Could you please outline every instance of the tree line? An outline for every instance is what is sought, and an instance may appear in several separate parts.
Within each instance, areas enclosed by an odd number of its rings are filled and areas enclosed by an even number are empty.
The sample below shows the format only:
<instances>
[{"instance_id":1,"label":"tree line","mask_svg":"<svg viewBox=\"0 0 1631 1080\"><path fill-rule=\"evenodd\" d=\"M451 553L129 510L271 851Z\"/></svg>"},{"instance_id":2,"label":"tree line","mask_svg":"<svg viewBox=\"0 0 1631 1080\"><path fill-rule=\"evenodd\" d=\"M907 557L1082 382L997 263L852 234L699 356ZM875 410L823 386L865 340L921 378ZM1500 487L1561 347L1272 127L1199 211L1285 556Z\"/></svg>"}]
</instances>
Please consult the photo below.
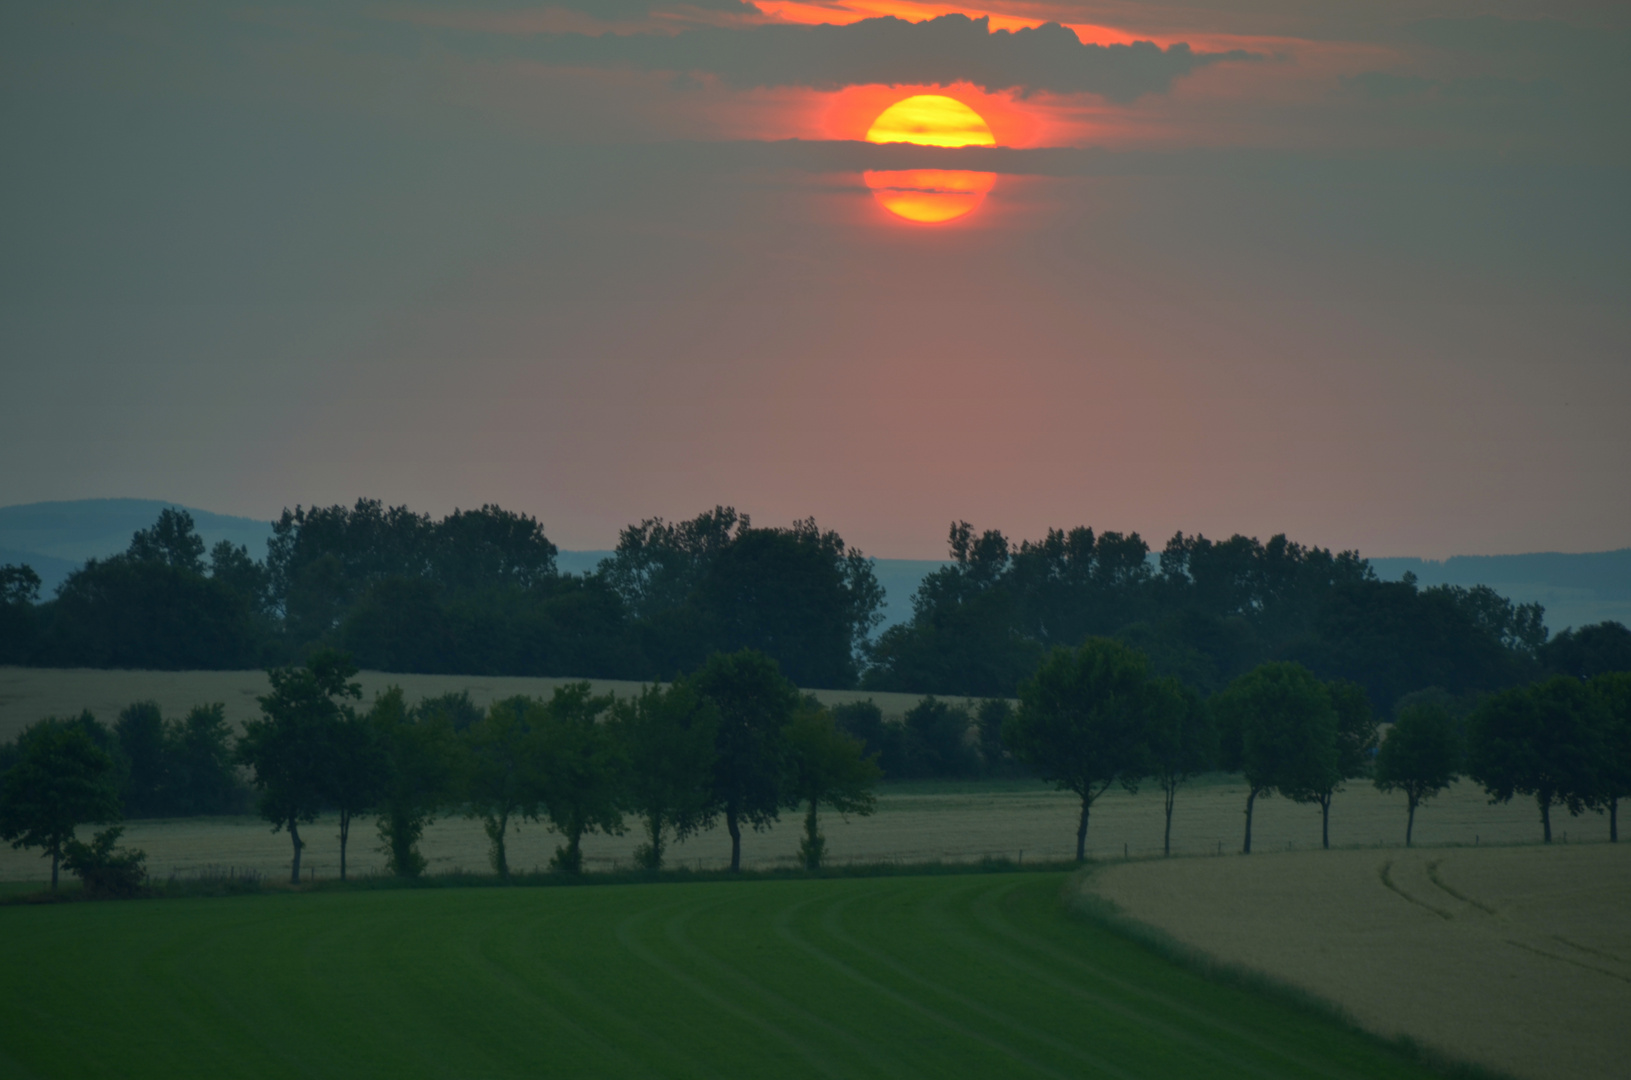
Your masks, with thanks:
<instances>
[{"instance_id":1,"label":"tree line","mask_svg":"<svg viewBox=\"0 0 1631 1080\"><path fill-rule=\"evenodd\" d=\"M137 868L141 858L116 847L118 827L99 833L91 846L75 841L78 824L115 821L136 808L191 806L209 794L228 802L238 798L236 768L246 774L255 812L292 841L291 881L299 882L306 827L325 811L337 814L341 879L345 879L353 823L372 820L391 874L416 878L427 868L417 846L425 828L441 815L459 814L482 821L494 873L508 878L507 836L522 821L545 822L563 837L550 869L573 875L582 873L582 838L593 833L643 832L636 860L644 869L660 870L669 845L721 822L731 837L731 870L739 870L744 831L764 830L789 809L804 812L801 865L819 869L825 852L821 812L871 814L878 764L812 695L802 694L772 660L752 650L715 654L685 677L626 699L594 694L586 681L559 687L547 700L518 695L480 709L463 693L430 698L409 707L400 688L389 689L362 710L354 663L344 654L321 650L303 665L272 669L259 712L229 748L219 705L195 709L183 723L166 725L151 706L132 706L110 733L89 716L36 723L5 749L0 776L0 836L19 847L39 847L51 859L54 890L61 865L98 872ZM169 767L135 768L136 762L167 754ZM211 773L185 771L196 760L207 759ZM209 753L195 755L201 730Z\"/></svg>"},{"instance_id":2,"label":"tree line","mask_svg":"<svg viewBox=\"0 0 1631 1080\"><path fill-rule=\"evenodd\" d=\"M1417 809L1465 775L1482 786L1493 804L1524 795L1536 799L1544 842L1552 842L1551 809L1607 812L1612 842L1617 842L1617 802L1631 793L1631 671L1605 672L1586 680L1564 674L1487 695L1473 704L1438 690L1403 702L1385 740L1361 686L1343 679L1323 681L1300 663L1277 661L1257 666L1206 699L1172 676L1154 675L1147 657L1113 638L1092 638L1079 648L1056 648L1020 690L1018 707L1003 725L1004 745L1039 775L1081 800L1075 855L1083 859L1092 805L1114 784L1133 792L1150 781L1163 791L1166 820L1164 851L1170 853L1172 811L1178 790L1188 780L1215 769L1242 775L1246 788L1242 853L1251 853L1255 802L1275 794L1321 808L1321 845L1327 848L1333 799L1349 781L1368 780L1382 791L1406 795L1405 842L1410 846Z\"/></svg>"},{"instance_id":3,"label":"tree line","mask_svg":"<svg viewBox=\"0 0 1631 1080\"><path fill-rule=\"evenodd\" d=\"M868 558L811 520L768 529L723 506L678 523L652 518L622 529L614 555L588 575L560 574L555 546L535 519L491 505L440 519L364 499L349 507L296 508L280 515L263 559L223 541L207 552L187 512L167 509L119 555L87 562L46 599L29 567L0 566L0 664L172 669L236 669L289 665L321 648L346 651L365 669L403 672L670 680L716 654L750 647L774 659L798 686L1007 699L1040 668L1051 649L1106 635L1145 653L1153 670L1208 696L1264 662L1297 662L1325 680L1350 680L1385 714L1407 694L1437 687L1456 695L1492 692L1556 673L1583 676L1631 667L1631 630L1610 622L1548 638L1539 604L1516 605L1490 589L1380 581L1359 553L1234 536L1222 541L1178 533L1157 553L1136 533L1050 530L1042 539L1013 543L1001 533L956 522L949 532L949 565L927 576L914 595L912 619L877 634L884 596Z\"/></svg>"},{"instance_id":4,"label":"tree line","mask_svg":"<svg viewBox=\"0 0 1631 1080\"><path fill-rule=\"evenodd\" d=\"M408 706L400 689L390 689L362 712L355 665L343 654L321 651L303 666L269 670L270 691L229 752L220 706L197 708L180 724L166 724L150 706L132 706L110 734L90 717L36 723L0 756L0 838L46 851L56 887L59 861L107 896L130 892L142 856L116 848L117 826L85 845L74 838L79 823L118 819L123 806L225 805L233 799L232 767L247 770L258 814L292 841L291 881L299 882L304 827L325 810L338 816L341 879L354 821L372 819L391 874L415 878L427 868L417 843L435 817L455 812L482 821L494 873L509 877L506 838L519 821L545 822L563 838L550 869L580 875L585 835L639 829L638 865L657 871L669 845L721 822L731 838L731 871L740 869L743 831L767 829L787 809L806 813L799 862L818 870L826 853L819 812L870 814L885 749L871 701L828 708L793 685L770 657L745 650L715 654L685 677L620 701L581 682L557 688L548 700L518 696L479 709L464 693L443 695ZM1020 688L1018 703L988 699L974 713L925 698L894 737L1010 762L1078 796L1076 859L1084 859L1093 804L1115 785L1134 793L1146 782L1163 792L1164 853L1170 854L1173 810L1183 785L1219 768L1245 779L1243 854L1251 853L1254 805L1273 795L1320 806L1324 848L1334 801L1347 782L1362 780L1406 796L1405 843L1411 845L1416 810L1466 774L1496 802L1533 796L1549 844L1552 808L1605 812L1616 843L1618 799L1631 794L1631 672L1559 676L1489 695L1472 707L1439 690L1403 704L1385 740L1362 688L1283 660L1259 665L1209 697L1153 670L1146 655L1112 638L1090 638L1082 646L1055 648ZM137 770L142 753L161 764Z\"/></svg>"}]
</instances>

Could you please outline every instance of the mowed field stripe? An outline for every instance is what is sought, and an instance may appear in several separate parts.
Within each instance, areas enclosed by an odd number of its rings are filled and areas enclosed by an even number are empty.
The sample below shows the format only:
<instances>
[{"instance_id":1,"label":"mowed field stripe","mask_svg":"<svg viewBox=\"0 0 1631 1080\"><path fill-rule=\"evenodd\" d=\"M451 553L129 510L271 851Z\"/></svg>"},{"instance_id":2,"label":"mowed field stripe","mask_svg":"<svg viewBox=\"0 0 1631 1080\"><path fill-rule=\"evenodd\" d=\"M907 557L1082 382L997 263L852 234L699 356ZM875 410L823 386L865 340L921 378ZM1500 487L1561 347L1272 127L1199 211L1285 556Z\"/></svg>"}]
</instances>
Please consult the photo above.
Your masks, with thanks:
<instances>
[{"instance_id":1,"label":"mowed field stripe","mask_svg":"<svg viewBox=\"0 0 1631 1080\"><path fill-rule=\"evenodd\" d=\"M1407 1077L1431 1075L1401 1055L1309 1012L1206 980L1067 912L1060 898L1068 876L1042 873L599 886L580 888L377 889L208 899L0 908L0 1059L7 1075L451 1077L924 1078L1051 1077Z\"/></svg>"}]
</instances>

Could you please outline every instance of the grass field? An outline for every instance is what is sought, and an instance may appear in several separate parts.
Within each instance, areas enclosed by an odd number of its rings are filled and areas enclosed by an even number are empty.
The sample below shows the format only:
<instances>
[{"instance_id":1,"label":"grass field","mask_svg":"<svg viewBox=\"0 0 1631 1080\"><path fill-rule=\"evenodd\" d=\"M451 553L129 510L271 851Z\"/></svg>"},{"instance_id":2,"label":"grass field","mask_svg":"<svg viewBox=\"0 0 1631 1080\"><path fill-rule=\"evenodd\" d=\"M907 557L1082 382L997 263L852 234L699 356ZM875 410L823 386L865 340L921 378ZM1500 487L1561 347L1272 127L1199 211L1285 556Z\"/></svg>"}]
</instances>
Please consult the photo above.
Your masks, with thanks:
<instances>
[{"instance_id":1,"label":"grass field","mask_svg":"<svg viewBox=\"0 0 1631 1080\"><path fill-rule=\"evenodd\" d=\"M1404 1077L1430 1075L1402 1053L1292 1004L1210 982L1066 910L1067 874L1050 872L831 880L750 881L548 889L494 888L285 893L229 898L0 908L0 1072L9 1077L113 1075L724 1077Z\"/></svg>"},{"instance_id":2,"label":"grass field","mask_svg":"<svg viewBox=\"0 0 1631 1080\"><path fill-rule=\"evenodd\" d=\"M1626 1076L1631 1047L1631 846L1556 844L1521 847L1279 853L1242 858L1153 861L1106 866L1087 883L1091 892L1118 905L1127 915L1219 960L1268 974L1342 1006L1370 1031L1411 1037L1458 1059L1480 1062L1526 1077L1612 1078Z\"/></svg>"}]
</instances>

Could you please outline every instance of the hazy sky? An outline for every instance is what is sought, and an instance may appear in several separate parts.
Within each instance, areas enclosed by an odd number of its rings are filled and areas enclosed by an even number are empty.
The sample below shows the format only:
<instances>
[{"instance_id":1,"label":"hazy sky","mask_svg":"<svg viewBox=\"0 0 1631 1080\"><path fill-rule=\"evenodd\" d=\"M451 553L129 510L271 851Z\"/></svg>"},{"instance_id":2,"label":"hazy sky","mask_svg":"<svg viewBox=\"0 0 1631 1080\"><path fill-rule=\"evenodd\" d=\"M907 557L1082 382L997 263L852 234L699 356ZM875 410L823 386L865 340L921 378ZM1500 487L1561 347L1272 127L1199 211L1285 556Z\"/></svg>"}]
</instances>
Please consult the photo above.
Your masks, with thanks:
<instances>
[{"instance_id":1,"label":"hazy sky","mask_svg":"<svg viewBox=\"0 0 1631 1080\"><path fill-rule=\"evenodd\" d=\"M811 515L875 556L939 557L952 518L1031 537L1052 525L1140 531L1158 547L1172 532L1274 534L1384 556L1631 547L1631 5L1547 0L938 3L571 0L560 6L512 2L115 3L0 6L0 504L100 496L148 497L265 518L288 506L376 497L439 513L492 501L537 515L563 548L608 548L624 523L732 503L766 525ZM975 168L1000 174L979 210L937 227L892 218L861 180L865 168ZM861 143L881 109L915 92L953 95L987 119L999 149L948 151Z\"/></svg>"}]
</instances>

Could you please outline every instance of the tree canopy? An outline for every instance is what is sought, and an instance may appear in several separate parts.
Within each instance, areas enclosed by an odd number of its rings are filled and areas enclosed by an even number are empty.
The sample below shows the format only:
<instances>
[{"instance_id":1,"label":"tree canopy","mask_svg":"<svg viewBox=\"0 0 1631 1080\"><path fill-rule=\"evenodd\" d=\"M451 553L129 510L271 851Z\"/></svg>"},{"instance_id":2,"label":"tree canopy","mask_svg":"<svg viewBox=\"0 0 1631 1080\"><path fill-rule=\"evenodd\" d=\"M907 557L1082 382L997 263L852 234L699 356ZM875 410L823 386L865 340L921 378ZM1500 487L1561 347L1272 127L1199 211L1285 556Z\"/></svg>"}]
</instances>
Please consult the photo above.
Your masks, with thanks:
<instances>
[{"instance_id":1,"label":"tree canopy","mask_svg":"<svg viewBox=\"0 0 1631 1080\"><path fill-rule=\"evenodd\" d=\"M38 847L51 859L51 889L58 888L59 865L80 823L117 821L121 815L113 757L93 741L82 725L47 719L29 727L18 741L19 759L0 776L0 836L15 848Z\"/></svg>"}]
</instances>

